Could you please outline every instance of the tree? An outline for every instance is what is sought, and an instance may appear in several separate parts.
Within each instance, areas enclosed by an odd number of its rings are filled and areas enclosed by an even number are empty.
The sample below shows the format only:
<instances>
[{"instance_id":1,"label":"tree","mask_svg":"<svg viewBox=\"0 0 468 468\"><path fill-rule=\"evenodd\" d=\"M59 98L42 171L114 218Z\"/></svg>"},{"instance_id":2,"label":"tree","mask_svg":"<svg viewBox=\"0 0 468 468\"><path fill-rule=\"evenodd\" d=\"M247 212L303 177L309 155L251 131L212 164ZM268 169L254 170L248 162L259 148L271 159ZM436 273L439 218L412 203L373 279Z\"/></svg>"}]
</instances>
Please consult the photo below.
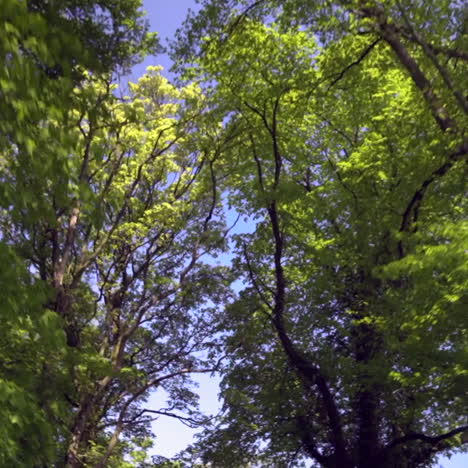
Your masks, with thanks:
<instances>
[{"instance_id":1,"label":"tree","mask_svg":"<svg viewBox=\"0 0 468 468\"><path fill-rule=\"evenodd\" d=\"M66 118L74 104L73 90L85 77L86 71L95 74L112 72L127 68L146 51L153 50L156 44L154 35L149 34L137 1L113 2L78 2L74 1L52 2L2 0L0 11L0 54L4 65L0 72L0 161L1 173L0 206L2 222L6 222L6 229L2 230L0 241L2 303L0 309L2 324L0 386L2 433L0 465L30 466L48 464L54 455L57 428L53 423L61 412L66 412L59 388L65 384L60 361L63 339L56 317L44 308L53 293L47 285L31 272L30 266L16 243L12 244L9 232L11 222L46 223L51 220L40 217L51 212L48 199L40 196L44 186L56 186L67 179L68 152L73 142L68 139ZM53 375L43 366L47 359L52 359L52 366L58 372Z\"/></svg>"},{"instance_id":2,"label":"tree","mask_svg":"<svg viewBox=\"0 0 468 468\"><path fill-rule=\"evenodd\" d=\"M36 137L38 123L49 118L61 120L72 105L73 87L85 77L85 72L96 73L121 73L126 71L146 54L156 49L156 35L148 33L148 27L139 8L141 4L139 0L87 2L71 0L59 1L28 1L2 0L0 54L5 65L0 73L1 109L3 118L1 123L2 147L9 149L14 144L26 147L24 153L31 152ZM2 193L2 205L7 206L12 193ZM32 170L40 170L42 161L35 168L34 161L29 161Z\"/></svg>"},{"instance_id":3,"label":"tree","mask_svg":"<svg viewBox=\"0 0 468 468\"><path fill-rule=\"evenodd\" d=\"M205 84L228 132L236 130L238 138L223 155L231 206L257 221L254 233L237 237L238 270L251 284L227 310L229 334L224 344L230 360L225 368L222 390L226 412L215 432L206 434L197 450L215 466L238 466L239 460L258 460L259 455L276 466L290 466L309 458L323 467L432 466L436 454L462 448L461 435L467 430L463 389L466 385L466 335L463 331L466 282L466 231L463 168L468 148L465 132L467 105L463 92L467 72L465 13L455 2L285 2L261 1L253 2L204 2L204 10L187 21L188 35L180 34L176 50L179 65L194 63L185 76Z\"/></svg>"},{"instance_id":4,"label":"tree","mask_svg":"<svg viewBox=\"0 0 468 468\"><path fill-rule=\"evenodd\" d=\"M50 293L45 314L50 327L57 335L56 363L42 358L38 380L52 379L69 413L51 419L58 433L56 463L60 466L114 466L112 459L124 447L120 440L149 436L149 423L161 415L177 417L194 426L204 420L196 411L196 396L189 388L189 375L198 372L211 372L216 364L213 353L216 348L214 313L219 302L227 299L223 285L227 280L225 269L206 265L200 258L223 248L224 240L217 198L213 194L213 165L217 156L212 144L216 136L197 116L203 107L203 97L195 86L176 91L155 69L131 86L131 97L119 99L109 79L91 76L75 90L77 107L70 111L66 133L71 142L67 156L67 169L51 176L34 200L44 211L36 216L25 206L17 207L3 217L4 242L19 252L32 276L48 287ZM169 394L168 407L159 409L143 407L150 390L163 387ZM34 187L40 183L28 168L19 168L5 183L13 184L25 179ZM48 410L49 401L41 396L38 401ZM205 137L197 137L202 129Z\"/></svg>"},{"instance_id":5,"label":"tree","mask_svg":"<svg viewBox=\"0 0 468 468\"><path fill-rule=\"evenodd\" d=\"M195 86L178 91L153 70L132 87L130 97L119 98L113 81L120 71L124 71L155 45L154 36L148 34L137 2L7 2L2 3L1 53L7 66L0 73L2 122L0 215L1 227L0 254L5 267L0 274L3 298L1 309L2 323L0 391L2 402L2 443L0 459L1 466L124 466L132 446L145 445L150 422L162 414L184 418L186 424L198 424L202 419L196 410L196 396L189 388L189 374L210 371L215 365L213 354L216 347L210 315L224 295L225 272L223 268L207 267L200 257L223 248L222 221L219 216L218 199L213 195L214 175L216 133L199 116L205 100ZM163 388L169 393L168 408L142 407L151 389ZM203 127L203 139L197 132Z\"/></svg>"},{"instance_id":6,"label":"tree","mask_svg":"<svg viewBox=\"0 0 468 468\"><path fill-rule=\"evenodd\" d=\"M220 351L227 356L222 368L226 412L194 451L191 466L300 465L306 458L323 467L431 466L437 454L461 449L465 431L466 343L464 304L466 300L466 230L463 169L468 147L466 136L466 14L459 2L394 2L270 0L206 0L201 14L187 20L188 36L178 38L178 65L194 83L176 89L153 68L122 97L114 84L115 78L156 45L143 20L139 1L2 1L0 51L7 66L0 71L0 246L3 332L0 339L1 466L113 467L148 466L149 424L163 414L196 426L206 421L198 411L189 375L220 369ZM237 256L234 272L248 284L233 304L227 287L233 275L209 259L226 250L228 232L223 221L222 201L252 221L253 232L235 237ZM146 399L157 388L169 394L166 408L149 408ZM155 458L153 465L183 464Z\"/></svg>"}]
</instances>

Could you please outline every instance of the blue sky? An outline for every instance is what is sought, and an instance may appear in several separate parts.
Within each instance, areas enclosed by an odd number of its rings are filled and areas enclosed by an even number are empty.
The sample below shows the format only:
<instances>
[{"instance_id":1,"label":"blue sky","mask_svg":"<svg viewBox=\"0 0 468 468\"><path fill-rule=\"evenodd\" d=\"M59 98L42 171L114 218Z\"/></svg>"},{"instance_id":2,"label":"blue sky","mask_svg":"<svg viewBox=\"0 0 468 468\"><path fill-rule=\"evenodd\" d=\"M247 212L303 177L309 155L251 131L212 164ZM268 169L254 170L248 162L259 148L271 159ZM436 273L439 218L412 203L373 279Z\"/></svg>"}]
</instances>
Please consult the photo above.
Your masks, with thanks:
<instances>
[{"instance_id":1,"label":"blue sky","mask_svg":"<svg viewBox=\"0 0 468 468\"><path fill-rule=\"evenodd\" d=\"M197 10L197 6L194 0L144 0L144 9L146 10L152 31L157 31L163 43L168 38L172 38L176 30L182 23L187 13L188 9ZM173 456L188 445L192 440L195 431L188 428L176 420L168 418L161 418L152 425L156 436L154 451L158 454L169 457ZM218 411L220 405L217 398L218 388L218 379L203 375L194 379L199 383L200 402L202 410L212 414ZM161 65L166 69L165 73L168 77L167 71L170 67L171 63L168 57L164 55L149 57L141 64L135 67L129 79L135 82L143 73L147 66L156 65ZM449 459L440 459L441 468L468 468L468 455L458 455ZM156 392L150 400L149 404L159 407L164 404L165 397L163 393Z\"/></svg>"},{"instance_id":2,"label":"blue sky","mask_svg":"<svg viewBox=\"0 0 468 468\"><path fill-rule=\"evenodd\" d=\"M147 13L152 32L157 32L163 46L167 39L173 39L176 30L182 23L186 16L189 9L197 11L199 7L194 0L143 0L144 9ZM134 68L130 79L134 81L143 74L147 66L155 65L159 65L163 66L165 70L164 74L168 76L168 70L171 65L171 61L167 55L163 54L155 57L148 57L145 61Z\"/></svg>"}]
</instances>

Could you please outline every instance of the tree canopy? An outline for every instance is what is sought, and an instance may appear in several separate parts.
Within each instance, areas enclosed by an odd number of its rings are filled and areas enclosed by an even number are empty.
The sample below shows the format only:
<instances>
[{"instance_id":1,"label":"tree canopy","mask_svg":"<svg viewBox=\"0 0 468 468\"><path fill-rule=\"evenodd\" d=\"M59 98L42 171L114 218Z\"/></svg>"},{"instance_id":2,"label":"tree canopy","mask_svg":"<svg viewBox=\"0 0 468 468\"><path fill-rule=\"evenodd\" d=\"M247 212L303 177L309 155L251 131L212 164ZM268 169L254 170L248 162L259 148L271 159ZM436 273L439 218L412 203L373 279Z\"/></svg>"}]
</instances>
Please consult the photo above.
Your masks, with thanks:
<instances>
[{"instance_id":1,"label":"tree canopy","mask_svg":"<svg viewBox=\"0 0 468 468\"><path fill-rule=\"evenodd\" d=\"M229 357L222 386L226 412L217 431L210 431L200 445L203 455L217 466L237 466L242 459L287 466L311 457L319 466L429 466L438 452L461 446L461 434L465 431L466 335L461 324L466 322L466 226L464 194L467 101L461 90L466 89L466 11L452 2L302 2L204 2L204 10L186 23L191 35L181 36L175 52L192 66L185 71L187 78L206 82L215 106L224 114L225 131L237 131L237 144L226 152L227 189L233 207L256 220L254 233L237 237L237 271L251 284L226 311L229 335L225 344Z\"/></svg>"},{"instance_id":2,"label":"tree canopy","mask_svg":"<svg viewBox=\"0 0 468 468\"><path fill-rule=\"evenodd\" d=\"M438 455L462 451L466 442L467 333L466 188L468 55L467 11L460 1L402 1L203 0L200 12L189 16L171 47L179 84L170 83L155 66L126 90L116 84L120 75L158 47L136 0L44 2L3 0L0 50L6 66L0 72L0 246L3 332L0 336L1 466L37 467L260 466L319 466L327 468L433 467ZM173 463L149 458L152 421L164 415L204 429L197 442ZM214 372L222 376L223 412L213 421L198 411L191 375ZM239 214L250 224L249 233L233 235L225 220ZM165 408L148 405L149 394L163 388L169 397Z\"/></svg>"}]
</instances>

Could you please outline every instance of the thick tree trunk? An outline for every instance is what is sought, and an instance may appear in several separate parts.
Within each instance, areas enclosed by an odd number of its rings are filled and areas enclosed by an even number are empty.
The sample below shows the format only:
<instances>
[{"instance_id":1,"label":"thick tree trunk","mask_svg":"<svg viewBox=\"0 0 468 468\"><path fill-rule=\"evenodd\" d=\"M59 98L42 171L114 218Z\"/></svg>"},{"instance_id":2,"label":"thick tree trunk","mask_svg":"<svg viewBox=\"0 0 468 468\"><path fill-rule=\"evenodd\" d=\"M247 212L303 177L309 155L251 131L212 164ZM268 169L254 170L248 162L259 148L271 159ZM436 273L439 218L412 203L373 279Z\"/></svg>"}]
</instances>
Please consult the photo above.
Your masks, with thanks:
<instances>
[{"instance_id":1,"label":"thick tree trunk","mask_svg":"<svg viewBox=\"0 0 468 468\"><path fill-rule=\"evenodd\" d=\"M71 439L68 445L65 464L66 468L78 468L84 465L83 464L79 453L86 449L88 442L86 435L90 432L89 421L95 406L95 400L93 396L89 395L83 399L75 418L74 424L71 431L72 435Z\"/></svg>"},{"instance_id":2,"label":"thick tree trunk","mask_svg":"<svg viewBox=\"0 0 468 468\"><path fill-rule=\"evenodd\" d=\"M356 350L355 357L358 364L364 367L363 372L359 373L357 378L360 389L356 397L356 413L358 424L357 459L359 468L374 468L374 459L380 449L379 438L379 425L380 419L378 414L379 404L379 394L378 385L368 380L370 376L366 369L371 363L377 352L379 338L376 331L372 325L360 325L357 325L355 340L355 344Z\"/></svg>"},{"instance_id":3,"label":"thick tree trunk","mask_svg":"<svg viewBox=\"0 0 468 468\"><path fill-rule=\"evenodd\" d=\"M379 450L378 426L379 420L377 413L378 406L378 400L374 391L365 390L359 393L357 404L358 408L359 431L358 436L358 464L359 468L375 468L375 457Z\"/></svg>"},{"instance_id":4,"label":"thick tree trunk","mask_svg":"<svg viewBox=\"0 0 468 468\"><path fill-rule=\"evenodd\" d=\"M354 400L354 412L358 427L354 453L355 463L356 468L373 468L377 466L375 461L381 449L381 418L379 412L381 390L378 382L375 381L374 371L369 368L374 366L375 360L382 348L382 338L373 321L379 299L380 282L367 272L363 270L353 275L349 293L349 307L353 312L353 321L351 325L351 343L354 359L357 365L357 371L355 377L357 390Z\"/></svg>"}]
</instances>

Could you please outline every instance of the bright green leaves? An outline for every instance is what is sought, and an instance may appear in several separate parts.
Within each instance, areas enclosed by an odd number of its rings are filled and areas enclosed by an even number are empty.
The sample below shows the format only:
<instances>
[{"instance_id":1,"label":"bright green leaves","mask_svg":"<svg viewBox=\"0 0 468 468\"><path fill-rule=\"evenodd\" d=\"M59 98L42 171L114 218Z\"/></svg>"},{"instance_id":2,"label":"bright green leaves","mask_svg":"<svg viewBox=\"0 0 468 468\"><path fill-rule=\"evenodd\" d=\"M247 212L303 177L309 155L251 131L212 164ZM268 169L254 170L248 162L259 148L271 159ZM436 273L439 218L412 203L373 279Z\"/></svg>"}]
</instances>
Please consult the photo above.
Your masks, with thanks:
<instances>
[{"instance_id":1,"label":"bright green leaves","mask_svg":"<svg viewBox=\"0 0 468 468\"><path fill-rule=\"evenodd\" d=\"M242 113L251 114L253 107L261 111L267 106L270 110L277 98L294 113L301 108L295 104L307 99L307 91L314 86L316 79L313 62L316 51L315 41L304 33L298 31L280 32L276 26L268 27L254 21L247 21L235 30L230 40L220 44L214 40L207 40L205 57L201 67L201 71L217 82L216 91L221 99L222 95L230 96L235 110Z\"/></svg>"},{"instance_id":2,"label":"bright green leaves","mask_svg":"<svg viewBox=\"0 0 468 468\"><path fill-rule=\"evenodd\" d=\"M383 270L384 275L394 279L410 277L414 283L411 300L417 307L406 309L406 319L402 325L403 329L415 336L422 334L434 343L439 342L441 347L450 344L453 348L462 350L465 346L463 333L455 332L460 324L464 322L466 305L467 275L466 261L467 229L466 222L431 225L428 237L419 236L419 245L412 254L408 255L402 260L387 265ZM412 340L412 336L408 336L408 340ZM426 288L429 283L431 288Z\"/></svg>"},{"instance_id":3,"label":"bright green leaves","mask_svg":"<svg viewBox=\"0 0 468 468\"><path fill-rule=\"evenodd\" d=\"M305 111L311 91L316 85L317 79L314 61L316 50L315 40L306 34L296 30L284 32L274 25L267 27L255 21L246 21L234 31L229 41L218 43L216 39L206 39L206 54L199 65L199 79L206 78L209 82L203 85L219 115L212 116L223 120L227 133L234 136L236 145L232 147L230 160L236 169L230 170L232 183L238 187L240 199L248 198L254 205L252 209L245 205L240 210L249 209L252 213L278 196L275 192L283 189L273 182L274 165L269 157L272 146L271 138L273 134L280 151L290 150L294 152L301 143L291 133L307 131L304 120L308 118ZM296 188L285 183L284 191L294 200ZM263 166L262 181L257 178L256 157ZM211 87L211 80L216 80L216 87Z\"/></svg>"},{"instance_id":4,"label":"bright green leaves","mask_svg":"<svg viewBox=\"0 0 468 468\"><path fill-rule=\"evenodd\" d=\"M68 355L67 346L76 330L92 317L95 295L78 294L81 303L73 302L67 315L54 309L59 296L66 302L70 297L69 292L53 290L59 276L69 282L76 268L83 268L83 262L69 261L71 244L76 239L75 251L83 261L82 253L93 246L82 232L67 235L71 211L82 209L82 220L95 227L103 227L107 216L106 207L87 177L99 168L109 150L105 141L108 135L106 126L112 119L108 111L116 107L116 99L111 97L110 76L118 70L126 69L155 47L155 36L148 34L137 0L93 2L57 1L48 2L4 0L0 12L0 56L3 65L0 71L0 184L0 220L1 238L0 247L2 303L0 309L3 331L0 340L1 370L2 428L0 454L1 466L20 466L51 465L64 456L55 449L69 436L64 429L71 419L69 402L65 399L73 394L73 367L81 358ZM102 139L94 141L89 134L94 131ZM114 132L122 122L114 120Z\"/></svg>"},{"instance_id":5,"label":"bright green leaves","mask_svg":"<svg viewBox=\"0 0 468 468\"><path fill-rule=\"evenodd\" d=\"M338 454L336 433L342 433L349 456L363 459L382 450L396 436L422 431L435 434L461 422L463 385L466 381L466 334L460 326L466 319L466 230L461 136L466 125L465 97L459 95L467 81L462 10L452 2L351 2L207 1L181 54L200 48L186 75L194 81L183 88L174 87L154 66L120 98L111 73L130 65L155 43L147 32L137 0L99 2L99 16L94 2L5 2L0 13L0 53L6 64L0 72L1 115L0 166L1 243L0 250L2 303L0 313L6 331L0 339L2 421L2 465L37 463L35 455L43 446L43 464L52 464L57 446L84 464L121 467L147 463L144 403L152 387L166 389L174 409L198 417L195 394L188 388L187 377L193 369L211 370L224 332L228 355L223 384L227 414L207 441L206 457L225 466L239 466L239 459L281 467L299 454L325 460ZM250 234L238 235L234 272L249 285L220 317L220 310L233 298L226 288L233 273L201 261L224 251L227 241L221 200L253 221ZM421 463L408 451L403 454L409 467ZM332 400L341 422L333 422ZM371 440L377 441L370 451L362 448ZM432 452L420 459L429 463ZM304 361L310 368L305 380Z\"/></svg>"},{"instance_id":6,"label":"bright green leaves","mask_svg":"<svg viewBox=\"0 0 468 468\"><path fill-rule=\"evenodd\" d=\"M47 463L54 455L53 447L51 443L53 435L52 429L42 408L39 401L31 390L17 385L10 380L0 379L0 415L3 421L0 431L2 439L0 453L0 463L6 467L13 463L20 468L27 468L39 462Z\"/></svg>"},{"instance_id":7,"label":"bright green leaves","mask_svg":"<svg viewBox=\"0 0 468 468\"><path fill-rule=\"evenodd\" d=\"M466 342L464 331L466 240L462 240L464 204L461 161L467 152L463 139L465 99L457 92L466 81L466 54L456 45L462 41L464 20L454 2L372 2L236 1L223 3L206 0L201 14L187 22L191 33L179 38L180 58L198 48L186 76L201 82L229 140L223 153L224 185L231 209L251 217L253 232L237 236L236 269L249 286L227 311L227 321L234 331L225 344L232 356L223 381L227 413L217 432L207 437L207 458L218 464L225 450L234 460L241 452L229 442L231 438L244 447L246 454L273 453L284 462L297 451L325 466L329 457L338 457L340 450L333 435L344 432L345 449L358 467L372 452L376 454L398 434L417 432L436 434L462 423L461 399ZM307 377L296 356L301 356L326 383L342 423L338 428L323 387ZM432 448L416 446L404 454L402 465L431 464ZM311 384L293 385L291 376L300 376ZM388 467L401 456L397 449L389 455ZM381 457L366 465L382 465ZM294 417L303 418L299 429Z\"/></svg>"},{"instance_id":8,"label":"bright green leaves","mask_svg":"<svg viewBox=\"0 0 468 468\"><path fill-rule=\"evenodd\" d=\"M46 463L53 454L53 438L55 430L52 420L60 415L59 409L53 407L56 396L54 392L55 386L39 377L47 363L45 356L52 360L51 367L54 367L53 361L61 356L59 350L64 344L63 330L56 314L50 311L42 311L42 307L47 299L47 290L41 283L31 279L20 258L7 246L3 244L0 247L0 262L3 266L0 275L0 285L3 300L0 306L0 316L3 326L3 331L0 340L0 358L2 362L0 385L0 413L2 420L0 451L0 464L7 466L13 463L20 467L28 467L40 460ZM45 388L50 388L49 394Z\"/></svg>"},{"instance_id":9,"label":"bright green leaves","mask_svg":"<svg viewBox=\"0 0 468 468\"><path fill-rule=\"evenodd\" d=\"M217 67L219 76L215 72L212 76L220 79L220 84L224 86L231 86L233 93L248 93L249 97L270 88L270 92L281 93L306 85L312 85L313 73L312 63L316 48L315 42L306 33L298 31L290 31L283 33L275 25L267 27L258 22L246 21L240 28L235 30L231 40L221 45L208 38L206 59L208 64ZM218 62L221 57L214 55L220 52L224 58L223 62ZM222 69L228 73L219 73ZM246 87L240 86L243 81ZM248 76L248 80L241 79Z\"/></svg>"}]
</instances>

